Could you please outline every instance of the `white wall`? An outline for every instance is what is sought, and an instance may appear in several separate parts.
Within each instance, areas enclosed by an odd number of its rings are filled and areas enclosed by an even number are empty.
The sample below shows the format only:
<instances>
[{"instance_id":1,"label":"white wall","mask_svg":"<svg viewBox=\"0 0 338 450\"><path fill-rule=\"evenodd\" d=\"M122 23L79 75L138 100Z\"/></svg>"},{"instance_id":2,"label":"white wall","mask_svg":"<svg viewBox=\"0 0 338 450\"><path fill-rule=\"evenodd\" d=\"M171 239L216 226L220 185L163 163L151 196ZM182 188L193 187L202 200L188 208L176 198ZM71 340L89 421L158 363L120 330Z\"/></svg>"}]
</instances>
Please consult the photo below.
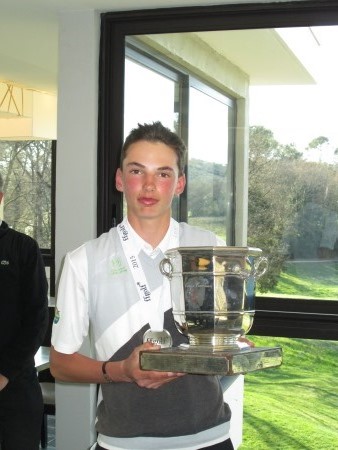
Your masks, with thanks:
<instances>
[{"instance_id":1,"label":"white wall","mask_svg":"<svg viewBox=\"0 0 338 450\"><path fill-rule=\"evenodd\" d=\"M65 252L96 236L96 181L98 93L98 70L99 48L100 18L98 13L94 11L66 13L60 17L59 59L59 69L57 145L56 196L56 264L58 269Z\"/></svg>"},{"instance_id":2,"label":"white wall","mask_svg":"<svg viewBox=\"0 0 338 450\"><path fill-rule=\"evenodd\" d=\"M56 179L56 273L58 273L65 253L75 248L84 242L96 236L96 185L98 73L100 18L98 13L93 11L65 13L60 18L58 112L58 137ZM58 450L86 450L95 439L94 428L96 386L56 383L56 445ZM82 350L89 354L88 342Z\"/></svg>"}]
</instances>

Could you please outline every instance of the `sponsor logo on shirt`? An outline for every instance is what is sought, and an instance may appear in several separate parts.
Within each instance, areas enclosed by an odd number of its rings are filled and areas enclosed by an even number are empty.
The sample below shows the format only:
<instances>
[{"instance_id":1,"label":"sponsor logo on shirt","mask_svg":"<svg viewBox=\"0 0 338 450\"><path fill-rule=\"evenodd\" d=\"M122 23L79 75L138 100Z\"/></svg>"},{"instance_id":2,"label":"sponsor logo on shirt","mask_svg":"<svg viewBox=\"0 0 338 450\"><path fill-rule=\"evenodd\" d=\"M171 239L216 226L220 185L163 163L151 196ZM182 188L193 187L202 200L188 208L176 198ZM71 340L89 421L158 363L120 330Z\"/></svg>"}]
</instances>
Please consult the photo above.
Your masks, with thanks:
<instances>
[{"instance_id":1,"label":"sponsor logo on shirt","mask_svg":"<svg viewBox=\"0 0 338 450\"><path fill-rule=\"evenodd\" d=\"M3 266L8 266L9 265L9 261L7 260L1 260L0 264Z\"/></svg>"},{"instance_id":2,"label":"sponsor logo on shirt","mask_svg":"<svg viewBox=\"0 0 338 450\"><path fill-rule=\"evenodd\" d=\"M117 275L122 273L127 272L127 268L125 267L123 263L119 257L115 258L113 258L110 263L110 273L113 275Z\"/></svg>"}]
</instances>

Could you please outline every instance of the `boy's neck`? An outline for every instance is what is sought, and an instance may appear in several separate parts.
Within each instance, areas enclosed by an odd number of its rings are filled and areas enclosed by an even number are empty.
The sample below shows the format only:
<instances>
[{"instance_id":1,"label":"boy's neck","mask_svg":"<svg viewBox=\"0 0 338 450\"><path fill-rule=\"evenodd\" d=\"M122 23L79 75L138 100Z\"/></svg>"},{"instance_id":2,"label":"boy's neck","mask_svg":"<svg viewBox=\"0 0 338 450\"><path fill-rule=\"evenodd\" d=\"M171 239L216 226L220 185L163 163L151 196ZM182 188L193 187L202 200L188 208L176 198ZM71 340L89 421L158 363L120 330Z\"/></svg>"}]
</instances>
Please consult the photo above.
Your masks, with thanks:
<instances>
[{"instance_id":1,"label":"boy's neck","mask_svg":"<svg viewBox=\"0 0 338 450\"><path fill-rule=\"evenodd\" d=\"M154 248L158 246L165 236L168 230L170 223L170 217L160 221L152 219L135 220L132 218L128 217L128 221L134 230L140 237Z\"/></svg>"}]
</instances>

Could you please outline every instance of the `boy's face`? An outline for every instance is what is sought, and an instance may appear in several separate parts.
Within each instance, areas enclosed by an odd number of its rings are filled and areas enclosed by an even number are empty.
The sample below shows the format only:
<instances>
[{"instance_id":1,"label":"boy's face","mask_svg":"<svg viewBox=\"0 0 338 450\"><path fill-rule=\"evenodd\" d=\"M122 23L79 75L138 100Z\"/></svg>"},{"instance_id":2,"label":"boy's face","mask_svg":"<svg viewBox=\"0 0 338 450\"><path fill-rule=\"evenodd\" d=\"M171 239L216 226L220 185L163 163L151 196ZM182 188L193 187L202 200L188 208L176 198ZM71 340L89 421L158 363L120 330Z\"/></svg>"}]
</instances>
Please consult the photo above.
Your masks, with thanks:
<instances>
[{"instance_id":1,"label":"boy's face","mask_svg":"<svg viewBox=\"0 0 338 450\"><path fill-rule=\"evenodd\" d=\"M139 219L146 218L153 218L166 216L170 217L172 200L175 194L178 195L183 192L185 185L185 175L179 176L179 172L177 164L177 157L174 150L161 142L138 141L130 146L127 151L123 164L122 170L118 169L116 175L116 186L117 190L124 193L127 204L129 220L134 217Z\"/></svg>"}]
</instances>

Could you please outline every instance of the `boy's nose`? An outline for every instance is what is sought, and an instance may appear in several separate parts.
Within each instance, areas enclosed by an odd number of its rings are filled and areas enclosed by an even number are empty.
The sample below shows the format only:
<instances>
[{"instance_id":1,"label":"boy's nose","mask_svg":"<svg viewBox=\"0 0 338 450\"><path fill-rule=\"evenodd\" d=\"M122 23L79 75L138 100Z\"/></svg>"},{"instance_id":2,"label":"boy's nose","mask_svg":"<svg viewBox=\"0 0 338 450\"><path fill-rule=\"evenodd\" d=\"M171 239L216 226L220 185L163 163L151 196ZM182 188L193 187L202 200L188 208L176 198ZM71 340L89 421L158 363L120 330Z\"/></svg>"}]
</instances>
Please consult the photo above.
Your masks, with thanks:
<instances>
[{"instance_id":1,"label":"boy's nose","mask_svg":"<svg viewBox=\"0 0 338 450\"><path fill-rule=\"evenodd\" d=\"M151 192L155 190L155 187L153 183L150 183L146 184L144 188L146 192Z\"/></svg>"},{"instance_id":2,"label":"boy's nose","mask_svg":"<svg viewBox=\"0 0 338 450\"><path fill-rule=\"evenodd\" d=\"M147 177L144 184L144 188L146 192L151 192L155 190L155 185L154 181L152 177Z\"/></svg>"}]
</instances>

